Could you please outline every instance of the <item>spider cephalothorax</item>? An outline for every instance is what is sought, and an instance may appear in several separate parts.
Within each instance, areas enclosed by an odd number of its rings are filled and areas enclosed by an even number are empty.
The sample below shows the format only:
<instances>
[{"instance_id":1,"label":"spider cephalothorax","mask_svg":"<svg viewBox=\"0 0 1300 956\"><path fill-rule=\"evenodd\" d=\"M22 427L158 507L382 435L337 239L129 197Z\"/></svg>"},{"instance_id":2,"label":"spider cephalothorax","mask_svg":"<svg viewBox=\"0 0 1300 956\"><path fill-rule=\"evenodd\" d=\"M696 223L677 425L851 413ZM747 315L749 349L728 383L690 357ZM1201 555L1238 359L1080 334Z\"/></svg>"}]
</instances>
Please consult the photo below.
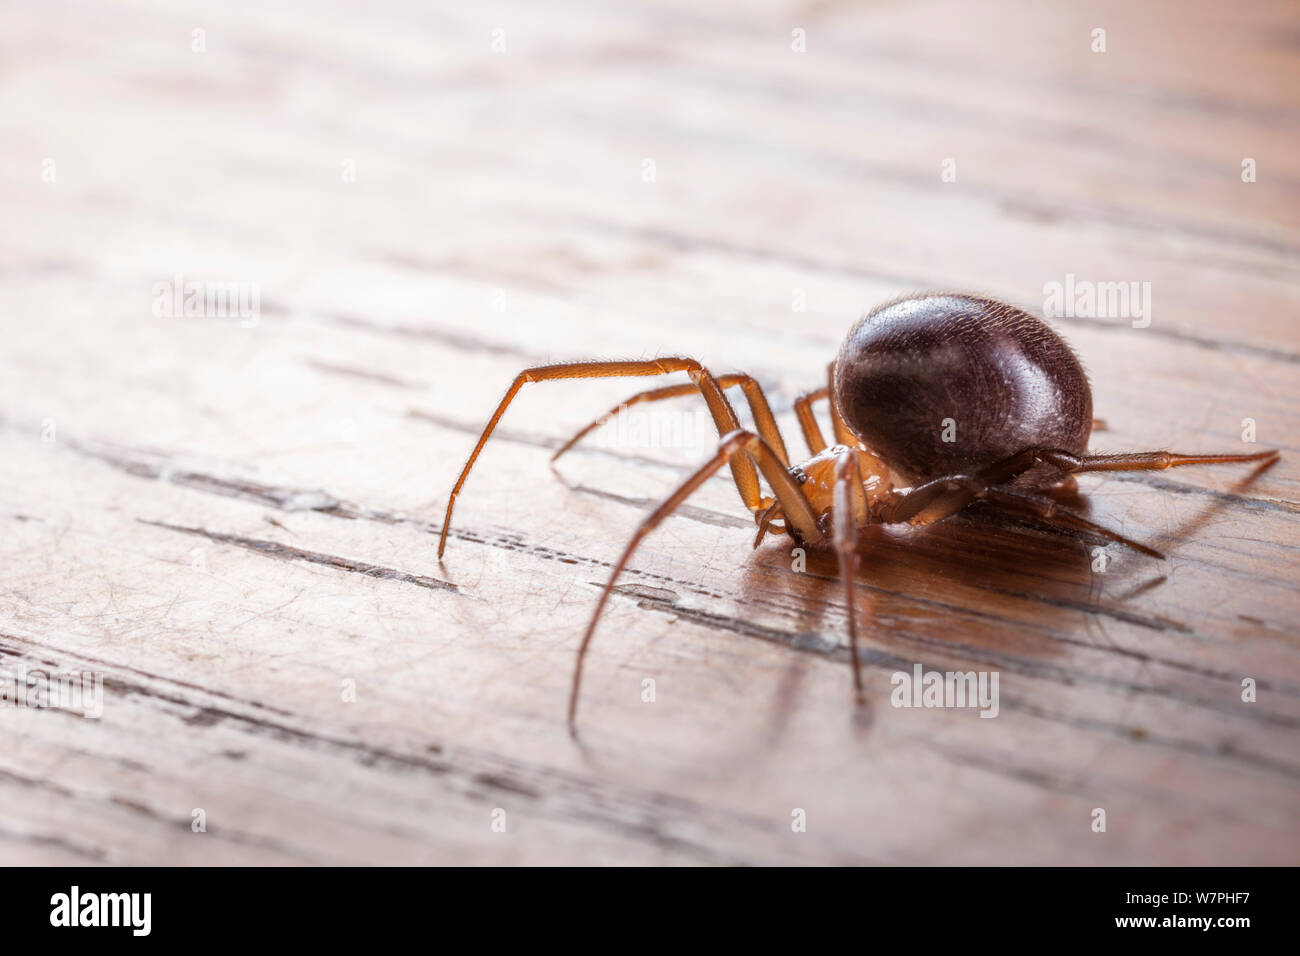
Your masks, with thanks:
<instances>
[{"instance_id":1,"label":"spider cephalothorax","mask_svg":"<svg viewBox=\"0 0 1300 956\"><path fill-rule=\"evenodd\" d=\"M521 371L488 422L449 496L437 554L443 557L454 502L476 459L510 402L525 383L564 379L687 373L692 382L639 393L587 426L556 452L556 459L594 428L628 406L699 392L707 404L721 438L717 451L644 520L630 540L600 596L578 652L569 703L568 722L573 729L584 656L610 592L640 541L724 465L729 467L742 500L759 525L755 547L767 533L788 534L800 544L834 549L838 556L846 601L854 685L861 692L852 583L858 567L859 529L870 523L930 523L957 513L975 501L1102 536L1158 558L1161 554L1061 506L1055 498L1076 489L1073 475L1084 472L1153 469L1192 464L1273 460L1278 453L1188 455L1163 452L1088 455L1087 442L1093 428L1091 388L1076 355L1054 331L1028 313L993 300L957 292L899 298L872 311L851 328L830 371L829 384L798 397L793 408L812 457L794 467L761 386L748 374L713 375L697 361L687 358L559 364ZM724 390L742 388L756 431L742 429ZM827 398L836 444L828 447L811 406ZM773 494L763 495L760 474Z\"/></svg>"},{"instance_id":2,"label":"spider cephalothorax","mask_svg":"<svg viewBox=\"0 0 1300 956\"><path fill-rule=\"evenodd\" d=\"M880 521L883 507L895 499L890 470L878 456L864 448L835 445L824 449L803 463L790 467L789 472L808 501L816 517L819 529L828 537L831 533L836 463L846 452L856 456L864 494L855 498L855 519L859 527ZM788 534L800 544L806 543L797 529L786 524L780 501L764 498L765 505L753 513L759 530L754 542L755 549L767 534Z\"/></svg>"}]
</instances>

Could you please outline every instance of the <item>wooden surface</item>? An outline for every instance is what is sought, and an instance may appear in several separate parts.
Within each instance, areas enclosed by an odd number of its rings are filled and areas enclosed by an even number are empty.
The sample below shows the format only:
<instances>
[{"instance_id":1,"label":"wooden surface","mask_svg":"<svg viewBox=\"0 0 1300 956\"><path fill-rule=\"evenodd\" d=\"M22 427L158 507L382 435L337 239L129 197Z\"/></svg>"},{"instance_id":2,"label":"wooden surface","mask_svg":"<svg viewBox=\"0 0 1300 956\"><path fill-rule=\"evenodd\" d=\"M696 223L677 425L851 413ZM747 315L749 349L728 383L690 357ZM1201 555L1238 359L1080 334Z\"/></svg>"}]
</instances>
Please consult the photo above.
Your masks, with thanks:
<instances>
[{"instance_id":1,"label":"wooden surface","mask_svg":"<svg viewBox=\"0 0 1300 956\"><path fill-rule=\"evenodd\" d=\"M0 706L0 863L1295 863L1300 855L1300 650L1297 646L1300 302L1300 21L1289 3L827 4L576 3L103 5L54 2L3 7L0 417L0 667L102 673L103 718ZM1044 284L1066 277L1152 282L1151 327L1105 317L1056 320L1092 374L1102 450L1237 451L1246 417L1284 458L1258 476L1243 467L1083 478L1093 517L1168 552L1163 563L1112 547L1106 573L1092 571L1093 541L971 516L922 532L870 533L858 586L869 706L854 712L834 561L814 555L798 574L784 540L750 551L753 527L724 477L714 481L638 553L589 656L581 747L562 724L572 656L608 566L648 507L712 450L713 435L661 448L594 438L550 472L550 449L645 380L530 386L467 483L444 564L433 553L448 489L492 407L518 369L541 361L685 354L760 378L797 453L791 401L817 382L856 315L891 295L936 287L989 293L1041 314ZM1001 714L891 708L890 675L919 663L930 669L998 671ZM259 284L261 320L156 317L151 289L174 277ZM680 422L695 406L680 399L661 414ZM1092 28L1107 30L1107 53L1090 51Z\"/></svg>"}]
</instances>

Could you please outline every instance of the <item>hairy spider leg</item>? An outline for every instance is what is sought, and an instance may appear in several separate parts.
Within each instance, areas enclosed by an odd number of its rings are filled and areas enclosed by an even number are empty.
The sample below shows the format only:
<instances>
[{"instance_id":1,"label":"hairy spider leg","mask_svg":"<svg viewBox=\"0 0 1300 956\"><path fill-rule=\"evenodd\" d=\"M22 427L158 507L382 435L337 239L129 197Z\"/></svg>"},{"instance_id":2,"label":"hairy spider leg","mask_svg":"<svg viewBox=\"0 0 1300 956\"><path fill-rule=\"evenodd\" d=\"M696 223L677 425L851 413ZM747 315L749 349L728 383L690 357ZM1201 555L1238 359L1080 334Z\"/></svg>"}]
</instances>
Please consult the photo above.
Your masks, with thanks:
<instances>
[{"instance_id":1,"label":"hairy spider leg","mask_svg":"<svg viewBox=\"0 0 1300 956\"><path fill-rule=\"evenodd\" d=\"M823 434L812 409L812 404L829 396L829 389L826 385L802 394L795 399L794 410L810 453L815 456L825 450L827 446Z\"/></svg>"},{"instance_id":2,"label":"hairy spider leg","mask_svg":"<svg viewBox=\"0 0 1300 956\"><path fill-rule=\"evenodd\" d=\"M861 446L861 442L857 435L851 430L841 415L836 400L834 378L836 363L832 361L828 367L828 400L834 433L836 437L837 443L852 448Z\"/></svg>"},{"instance_id":3,"label":"hairy spider leg","mask_svg":"<svg viewBox=\"0 0 1300 956\"><path fill-rule=\"evenodd\" d=\"M703 394L721 436L740 428L735 413L715 378L696 360L683 357L671 357L644 361L573 362L530 368L519 373L489 420L450 493L439 540L438 558L443 556L455 501L473 465L506 409L525 383L569 379L658 375L686 371ZM753 462L748 456L737 456L728 462L744 505L752 512L763 506L758 475Z\"/></svg>"},{"instance_id":4,"label":"hairy spider leg","mask_svg":"<svg viewBox=\"0 0 1300 956\"><path fill-rule=\"evenodd\" d=\"M1232 463L1274 460L1280 455L1276 449L1249 454L1223 454L1193 455L1163 451L1109 454L1075 455L1061 449L1030 447L983 470L979 473L989 484L1000 484L1042 463L1056 467L1063 475L1104 471L1155 470L1188 465Z\"/></svg>"},{"instance_id":5,"label":"hairy spider leg","mask_svg":"<svg viewBox=\"0 0 1300 956\"><path fill-rule=\"evenodd\" d=\"M764 439L783 462L789 464L787 449L769 404L758 382L748 374L732 373L715 377L719 387L723 389L738 386L742 388L752 414L758 434ZM700 389L694 384L683 384L640 392L625 400L583 428L554 453L551 460L556 461L588 434L630 406L694 394Z\"/></svg>"},{"instance_id":6,"label":"hairy spider leg","mask_svg":"<svg viewBox=\"0 0 1300 956\"><path fill-rule=\"evenodd\" d=\"M980 477L973 475L951 475L920 486L915 491L936 489L938 493L928 503L938 513L926 523L947 517L977 500L985 501L1000 509L1017 511L1045 519L1049 522L1079 530L1089 531L1150 556L1163 559L1164 555L1158 551L1126 537L1061 506L1048 498L990 485ZM886 513L885 520L891 523L909 520L915 514L908 514L907 506L911 495L905 495L899 505Z\"/></svg>"},{"instance_id":7,"label":"hairy spider leg","mask_svg":"<svg viewBox=\"0 0 1300 956\"><path fill-rule=\"evenodd\" d=\"M828 400L833 432L837 443L850 447L861 447L861 441L846 424L839 412L834 399L834 378L835 362L828 365L828 384L800 395L795 401L794 409L805 439L812 455L817 455L827 447L821 428L816 419L812 406L816 402L824 399Z\"/></svg>"},{"instance_id":8,"label":"hairy spider leg","mask_svg":"<svg viewBox=\"0 0 1300 956\"><path fill-rule=\"evenodd\" d=\"M615 584L640 542L724 465L742 455L760 469L769 482L789 524L795 529L801 540L810 544L822 544L825 539L812 508L799 486L770 446L757 434L738 428L722 438L714 455L688 478L642 521L622 553L601 593L577 652L568 707L568 723L571 735L576 733L576 717L584 660L591 643L597 624Z\"/></svg>"},{"instance_id":9,"label":"hairy spider leg","mask_svg":"<svg viewBox=\"0 0 1300 956\"><path fill-rule=\"evenodd\" d=\"M1163 553L1126 537L1061 506L1048 498L1002 488L987 488L981 498L1002 509L1015 510L1044 519L1051 524L1063 525L1078 530L1092 532L1154 558L1165 559Z\"/></svg>"},{"instance_id":10,"label":"hairy spider leg","mask_svg":"<svg viewBox=\"0 0 1300 956\"><path fill-rule=\"evenodd\" d=\"M985 468L974 475L957 474L940 477L917 486L886 509L883 519L892 523L907 521L925 513L926 523L939 520L957 512L976 499L993 497L988 493L996 490L998 499L1006 503L1013 497L1022 502L1046 500L996 487L1040 464L1053 465L1062 475L1099 471L1146 470L1196 464L1210 464L1275 460L1278 452L1268 451L1247 455L1187 455L1160 451L1156 452L1080 456L1058 449L1030 448ZM1092 530L1153 556L1162 557L1158 552L1116 534L1050 502L1053 514L1078 528L1083 522Z\"/></svg>"}]
</instances>

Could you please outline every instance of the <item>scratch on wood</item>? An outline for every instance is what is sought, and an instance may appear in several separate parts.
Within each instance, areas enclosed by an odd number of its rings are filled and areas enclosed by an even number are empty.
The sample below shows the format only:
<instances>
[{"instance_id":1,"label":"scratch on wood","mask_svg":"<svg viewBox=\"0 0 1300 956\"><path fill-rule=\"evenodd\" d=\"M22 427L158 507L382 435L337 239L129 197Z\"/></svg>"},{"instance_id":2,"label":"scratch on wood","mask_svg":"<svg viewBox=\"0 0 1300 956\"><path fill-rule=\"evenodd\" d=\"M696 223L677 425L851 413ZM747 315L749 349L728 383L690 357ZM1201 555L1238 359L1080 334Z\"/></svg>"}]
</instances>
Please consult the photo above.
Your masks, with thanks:
<instances>
[{"instance_id":1,"label":"scratch on wood","mask_svg":"<svg viewBox=\"0 0 1300 956\"><path fill-rule=\"evenodd\" d=\"M279 559L305 561L371 577L408 583L433 590L460 592L455 584L438 579L414 574L390 567L367 564L343 557L289 546L271 541L212 531L207 529L181 526L140 518L141 523L182 533L206 538L215 542L234 545L261 554Z\"/></svg>"},{"instance_id":2,"label":"scratch on wood","mask_svg":"<svg viewBox=\"0 0 1300 956\"><path fill-rule=\"evenodd\" d=\"M1256 707L1242 708L1222 701L1188 693L1173 687L1141 683L1054 664L988 648L932 638L897 629L892 637L906 639L940 653L960 653L968 661L994 665L1011 673L1058 682L1066 685L1089 684L1107 687L1128 694L1152 694L1191 703L1245 720L1300 730L1300 718ZM649 588L626 592L636 600L639 608L674 615L705 626L759 639L796 650L828 657L846 665L850 660L848 647L836 640L827 640L812 632L787 630L689 607L647 593ZM859 657L863 667L876 667L892 672L900 670L909 671L918 661L928 670L943 671L947 668L869 647L859 647ZM1018 710L1018 701L1003 694L1002 707ZM624 587L615 586L615 593L624 593ZM1225 675L1228 680L1235 681L1235 675Z\"/></svg>"}]
</instances>

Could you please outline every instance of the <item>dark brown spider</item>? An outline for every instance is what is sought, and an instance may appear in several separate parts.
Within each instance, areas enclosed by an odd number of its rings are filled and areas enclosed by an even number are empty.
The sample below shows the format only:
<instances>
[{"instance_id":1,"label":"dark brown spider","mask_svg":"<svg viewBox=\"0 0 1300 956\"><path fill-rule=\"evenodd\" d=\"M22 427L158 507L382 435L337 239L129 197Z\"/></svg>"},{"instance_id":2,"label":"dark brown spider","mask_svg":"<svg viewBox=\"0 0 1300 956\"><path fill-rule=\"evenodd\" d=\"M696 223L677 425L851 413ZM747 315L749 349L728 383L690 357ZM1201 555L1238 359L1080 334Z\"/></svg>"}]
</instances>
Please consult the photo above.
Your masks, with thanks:
<instances>
[{"instance_id":1,"label":"dark brown spider","mask_svg":"<svg viewBox=\"0 0 1300 956\"><path fill-rule=\"evenodd\" d=\"M661 375L685 370L693 382L639 393L586 427L556 452L556 459L607 418L630 405L701 392L722 437L716 453L644 519L622 554L600 596L577 654L568 709L569 728L574 729L584 658L611 590L641 540L719 469L728 464L741 497L759 525L755 548L767 533L788 534L800 545L836 550L845 589L855 691L861 696L853 584L858 568L859 530L872 522L927 524L954 514L976 501L1103 536L1156 558L1164 555L1061 507L1053 498L1077 493L1074 473L1163 468L1180 465L1274 460L1279 453L1188 455L1161 451L1103 455L1086 453L1093 422L1090 386L1076 355L1056 333L1028 313L993 300L955 292L903 298L878 307L852 327L830 369L829 384L799 397L793 406L813 457L792 468L781 434L758 382L743 373L716 377L690 358L557 364L525 370L517 376L483 431L450 494L437 554L443 556L454 503L475 461L510 402L525 383L559 379ZM739 385L751 410L758 434L742 429L723 390ZM812 402L831 397L830 410L837 445L828 448L812 411ZM775 496L761 495L760 472Z\"/></svg>"}]
</instances>

